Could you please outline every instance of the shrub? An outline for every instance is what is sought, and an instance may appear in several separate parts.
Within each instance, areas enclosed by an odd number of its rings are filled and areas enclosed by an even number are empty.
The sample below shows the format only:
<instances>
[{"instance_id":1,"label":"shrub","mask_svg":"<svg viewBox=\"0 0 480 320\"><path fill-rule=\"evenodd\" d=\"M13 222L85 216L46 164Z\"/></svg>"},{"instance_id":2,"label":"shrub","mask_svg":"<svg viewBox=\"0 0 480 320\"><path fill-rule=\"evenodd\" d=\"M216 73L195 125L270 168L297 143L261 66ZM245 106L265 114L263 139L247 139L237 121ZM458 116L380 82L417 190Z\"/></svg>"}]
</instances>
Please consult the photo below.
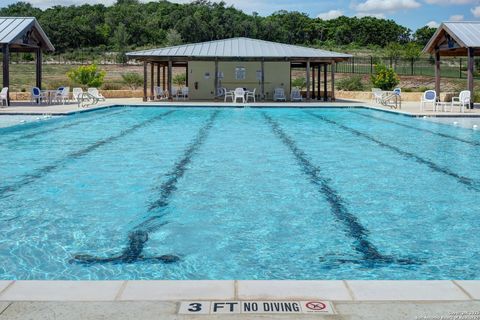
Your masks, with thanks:
<instances>
[{"instance_id":1,"label":"shrub","mask_svg":"<svg viewBox=\"0 0 480 320\"><path fill-rule=\"evenodd\" d=\"M80 66L76 68L69 71L66 75L73 81L71 82L77 83L83 87L94 87L98 88L103 84L106 73L107 72L98 70L97 65L94 64L86 66Z\"/></svg>"},{"instance_id":2,"label":"shrub","mask_svg":"<svg viewBox=\"0 0 480 320\"><path fill-rule=\"evenodd\" d=\"M120 84L116 83L111 83L111 82L109 83L104 83L102 87L103 90L120 90L122 88Z\"/></svg>"},{"instance_id":3,"label":"shrub","mask_svg":"<svg viewBox=\"0 0 480 320\"><path fill-rule=\"evenodd\" d=\"M186 84L186 74L184 73L180 74L178 74L174 76L172 80L173 84L174 84L179 87L187 85ZM143 84L143 79L142 82Z\"/></svg>"},{"instance_id":4,"label":"shrub","mask_svg":"<svg viewBox=\"0 0 480 320\"><path fill-rule=\"evenodd\" d=\"M143 85L143 78L140 74L132 72L127 73L121 74L123 81L127 86L133 90L135 90Z\"/></svg>"},{"instance_id":5,"label":"shrub","mask_svg":"<svg viewBox=\"0 0 480 320\"><path fill-rule=\"evenodd\" d=\"M375 74L371 76L371 81L374 87L379 88L383 90L391 90L399 84L399 77L392 68L388 68L384 65L380 64L375 66Z\"/></svg>"},{"instance_id":6,"label":"shrub","mask_svg":"<svg viewBox=\"0 0 480 320\"><path fill-rule=\"evenodd\" d=\"M362 77L358 75L353 76L342 79L337 82L337 87L339 90L350 91L362 91L366 88L362 82Z\"/></svg>"},{"instance_id":7,"label":"shrub","mask_svg":"<svg viewBox=\"0 0 480 320\"><path fill-rule=\"evenodd\" d=\"M297 87L301 90L306 88L306 79L303 77L299 77L301 78L294 78L296 79L292 80L291 85L293 87Z\"/></svg>"}]
</instances>

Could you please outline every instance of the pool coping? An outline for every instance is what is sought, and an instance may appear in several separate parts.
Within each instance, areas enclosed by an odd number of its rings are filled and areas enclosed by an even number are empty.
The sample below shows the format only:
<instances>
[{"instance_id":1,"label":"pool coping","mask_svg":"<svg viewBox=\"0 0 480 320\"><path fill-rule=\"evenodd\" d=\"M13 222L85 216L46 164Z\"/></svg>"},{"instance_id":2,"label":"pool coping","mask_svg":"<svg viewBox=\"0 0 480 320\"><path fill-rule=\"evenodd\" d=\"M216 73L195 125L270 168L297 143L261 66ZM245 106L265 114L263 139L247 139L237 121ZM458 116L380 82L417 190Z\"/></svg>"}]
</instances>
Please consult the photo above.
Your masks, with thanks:
<instances>
[{"instance_id":1,"label":"pool coping","mask_svg":"<svg viewBox=\"0 0 480 320\"><path fill-rule=\"evenodd\" d=\"M480 300L480 280L150 280L100 280L96 281L68 280L23 280L11 281L0 281L0 302L28 301L168 301L217 300L221 301L242 300L259 300L263 301L276 300L322 300L346 302L387 302L401 301L405 302L474 301Z\"/></svg>"}]
</instances>

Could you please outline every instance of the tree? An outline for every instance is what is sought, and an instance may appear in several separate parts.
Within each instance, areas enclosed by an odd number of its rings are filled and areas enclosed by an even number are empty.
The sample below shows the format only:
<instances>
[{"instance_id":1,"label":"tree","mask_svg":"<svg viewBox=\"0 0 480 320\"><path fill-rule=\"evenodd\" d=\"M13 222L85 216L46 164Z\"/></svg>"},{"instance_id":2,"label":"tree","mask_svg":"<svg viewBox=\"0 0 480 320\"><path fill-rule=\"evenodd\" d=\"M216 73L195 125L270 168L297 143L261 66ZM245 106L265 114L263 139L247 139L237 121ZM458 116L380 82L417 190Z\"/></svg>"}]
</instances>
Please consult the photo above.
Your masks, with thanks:
<instances>
[{"instance_id":1,"label":"tree","mask_svg":"<svg viewBox=\"0 0 480 320\"><path fill-rule=\"evenodd\" d=\"M172 81L177 87L181 87L186 85L186 74L184 73L180 74L178 74L173 77Z\"/></svg>"},{"instance_id":2,"label":"tree","mask_svg":"<svg viewBox=\"0 0 480 320\"><path fill-rule=\"evenodd\" d=\"M116 29L114 33L113 40L115 49L117 50L117 62L120 63L125 64L128 60L126 55L128 40L129 42L130 37L128 33L124 24L120 23Z\"/></svg>"},{"instance_id":3,"label":"tree","mask_svg":"<svg viewBox=\"0 0 480 320\"><path fill-rule=\"evenodd\" d=\"M135 90L139 87L143 85L143 77L139 74L134 72L131 72L122 74L121 75L124 83L133 90Z\"/></svg>"},{"instance_id":4,"label":"tree","mask_svg":"<svg viewBox=\"0 0 480 320\"><path fill-rule=\"evenodd\" d=\"M93 64L88 66L80 66L76 68L69 71L67 75L73 82L80 85L84 88L89 87L94 87L98 88L103 84L106 73L107 72L98 70L97 65Z\"/></svg>"},{"instance_id":5,"label":"tree","mask_svg":"<svg viewBox=\"0 0 480 320\"><path fill-rule=\"evenodd\" d=\"M302 90L302 89L306 88L306 79L304 77L300 77L298 78L294 78L296 79L292 80L291 85L293 87L297 87Z\"/></svg>"},{"instance_id":6,"label":"tree","mask_svg":"<svg viewBox=\"0 0 480 320\"><path fill-rule=\"evenodd\" d=\"M432 28L428 26L424 26L416 31L413 35L413 37L414 41L418 43L421 46L425 46L432 37L436 31L436 28Z\"/></svg>"},{"instance_id":7,"label":"tree","mask_svg":"<svg viewBox=\"0 0 480 320\"><path fill-rule=\"evenodd\" d=\"M399 43L395 42L389 42L385 48L384 53L385 51L385 56L390 59L391 65L389 66L395 68L399 58L400 58L403 53L403 49L401 45Z\"/></svg>"},{"instance_id":8,"label":"tree","mask_svg":"<svg viewBox=\"0 0 480 320\"><path fill-rule=\"evenodd\" d=\"M174 29L170 29L167 31L166 38L166 45L168 46L172 46L181 45L183 42L183 40L179 32Z\"/></svg>"},{"instance_id":9,"label":"tree","mask_svg":"<svg viewBox=\"0 0 480 320\"><path fill-rule=\"evenodd\" d=\"M410 42L405 46L403 56L406 58L410 60L411 68L411 73L413 76L414 72L414 63L420 58L422 53L422 49L417 43L413 42Z\"/></svg>"}]
</instances>

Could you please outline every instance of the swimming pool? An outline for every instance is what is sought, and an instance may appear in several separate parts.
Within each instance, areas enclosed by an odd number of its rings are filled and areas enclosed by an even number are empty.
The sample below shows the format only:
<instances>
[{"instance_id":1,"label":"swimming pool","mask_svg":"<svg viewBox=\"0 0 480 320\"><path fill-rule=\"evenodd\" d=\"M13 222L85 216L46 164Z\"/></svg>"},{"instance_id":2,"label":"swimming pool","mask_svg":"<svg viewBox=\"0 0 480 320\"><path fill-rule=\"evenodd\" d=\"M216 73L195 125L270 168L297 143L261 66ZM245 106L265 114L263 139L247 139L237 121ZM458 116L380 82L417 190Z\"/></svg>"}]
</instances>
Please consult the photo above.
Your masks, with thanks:
<instances>
[{"instance_id":1,"label":"swimming pool","mask_svg":"<svg viewBox=\"0 0 480 320\"><path fill-rule=\"evenodd\" d=\"M480 279L480 225L478 221L480 184L480 134L474 131L363 108L277 109L166 108L117 107L45 121L38 125L25 125L0 129L0 279L466 279Z\"/></svg>"}]
</instances>

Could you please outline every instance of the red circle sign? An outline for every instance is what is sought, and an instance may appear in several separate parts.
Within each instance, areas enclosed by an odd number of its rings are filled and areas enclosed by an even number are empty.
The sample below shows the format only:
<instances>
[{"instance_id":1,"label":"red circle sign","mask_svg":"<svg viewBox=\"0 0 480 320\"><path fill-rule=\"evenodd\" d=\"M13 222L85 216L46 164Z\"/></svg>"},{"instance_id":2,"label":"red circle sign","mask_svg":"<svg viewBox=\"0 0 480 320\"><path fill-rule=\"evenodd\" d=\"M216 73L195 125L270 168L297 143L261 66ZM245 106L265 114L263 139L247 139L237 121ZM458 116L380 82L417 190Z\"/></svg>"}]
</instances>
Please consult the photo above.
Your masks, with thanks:
<instances>
[{"instance_id":1,"label":"red circle sign","mask_svg":"<svg viewBox=\"0 0 480 320\"><path fill-rule=\"evenodd\" d=\"M316 301L306 302L306 306L308 309L318 311L323 310L327 307L326 306L324 303Z\"/></svg>"}]
</instances>

